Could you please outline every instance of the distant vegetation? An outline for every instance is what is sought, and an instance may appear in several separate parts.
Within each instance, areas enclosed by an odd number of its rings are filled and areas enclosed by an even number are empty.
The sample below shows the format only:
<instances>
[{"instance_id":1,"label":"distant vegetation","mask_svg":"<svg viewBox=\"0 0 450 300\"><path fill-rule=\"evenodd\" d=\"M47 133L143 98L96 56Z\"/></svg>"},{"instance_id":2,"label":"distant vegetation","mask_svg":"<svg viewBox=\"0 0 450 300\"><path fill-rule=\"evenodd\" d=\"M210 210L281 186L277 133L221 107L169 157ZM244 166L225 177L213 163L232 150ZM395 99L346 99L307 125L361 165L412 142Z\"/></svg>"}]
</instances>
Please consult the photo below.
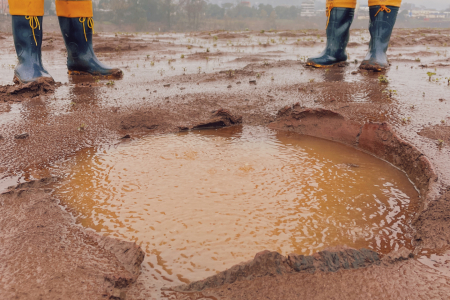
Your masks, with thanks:
<instances>
[{"instance_id":1,"label":"distant vegetation","mask_svg":"<svg viewBox=\"0 0 450 300\"><path fill-rule=\"evenodd\" d=\"M96 20L110 22L117 25L130 24L134 25L137 31L154 30L157 25L161 31L171 31L175 30L179 31L209 29L208 27L213 20L219 27L232 21L240 23L251 21L262 21L268 29L276 26L275 20L295 20L299 18L300 12L300 8L295 6L288 7L284 6L276 6L260 4L258 7L248 7L244 5L227 3L221 6L216 4L212 4L205 0L130 0L126 1L120 0L101 0L94 7Z\"/></svg>"}]
</instances>

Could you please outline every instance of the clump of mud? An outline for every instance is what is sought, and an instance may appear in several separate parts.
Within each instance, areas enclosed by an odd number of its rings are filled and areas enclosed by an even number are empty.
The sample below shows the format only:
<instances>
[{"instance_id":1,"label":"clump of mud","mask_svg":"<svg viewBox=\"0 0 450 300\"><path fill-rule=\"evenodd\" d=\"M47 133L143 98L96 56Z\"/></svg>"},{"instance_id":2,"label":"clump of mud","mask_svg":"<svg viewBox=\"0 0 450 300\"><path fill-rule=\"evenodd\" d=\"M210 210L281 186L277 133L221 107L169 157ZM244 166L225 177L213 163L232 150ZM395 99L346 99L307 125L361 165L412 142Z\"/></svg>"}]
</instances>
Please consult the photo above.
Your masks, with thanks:
<instances>
[{"instance_id":1,"label":"clump of mud","mask_svg":"<svg viewBox=\"0 0 450 300\"><path fill-rule=\"evenodd\" d=\"M219 128L237 125L242 123L242 116L235 116L231 114L228 110L222 109L220 109L213 113L213 114L211 118L192 127L191 129L198 129L215 128Z\"/></svg>"},{"instance_id":2,"label":"clump of mud","mask_svg":"<svg viewBox=\"0 0 450 300\"><path fill-rule=\"evenodd\" d=\"M55 81L51 78L40 78L36 81L24 84L18 82L16 78L14 79L15 85L10 85L0 86L0 102L7 102L11 101L16 102L20 102L25 99L53 93L58 87L62 85L61 83Z\"/></svg>"}]
</instances>

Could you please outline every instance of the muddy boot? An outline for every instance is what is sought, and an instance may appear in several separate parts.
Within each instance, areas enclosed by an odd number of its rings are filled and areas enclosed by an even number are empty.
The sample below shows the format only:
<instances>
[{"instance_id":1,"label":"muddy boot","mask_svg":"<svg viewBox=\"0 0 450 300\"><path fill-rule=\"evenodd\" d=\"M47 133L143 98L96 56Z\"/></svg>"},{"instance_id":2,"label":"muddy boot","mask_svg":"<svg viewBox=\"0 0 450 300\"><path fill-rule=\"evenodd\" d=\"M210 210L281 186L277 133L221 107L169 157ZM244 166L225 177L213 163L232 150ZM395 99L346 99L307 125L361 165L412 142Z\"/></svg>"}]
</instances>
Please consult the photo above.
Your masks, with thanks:
<instances>
[{"instance_id":1,"label":"muddy boot","mask_svg":"<svg viewBox=\"0 0 450 300\"><path fill-rule=\"evenodd\" d=\"M350 27L352 23L355 9L349 8L333 7L330 12L329 19L326 31L327 37L327 44L325 49L319 56L310 58L306 61L308 66L319 67L325 67L344 62L347 60L346 48L350 37Z\"/></svg>"},{"instance_id":2,"label":"muddy boot","mask_svg":"<svg viewBox=\"0 0 450 300\"><path fill-rule=\"evenodd\" d=\"M68 54L67 62L68 72L71 75L78 75L89 74L99 76L121 77L122 71L117 68L112 68L101 63L96 56L94 52L92 43L93 27L93 23L92 18L76 18L58 17L62 33Z\"/></svg>"},{"instance_id":3,"label":"muddy boot","mask_svg":"<svg viewBox=\"0 0 450 300\"><path fill-rule=\"evenodd\" d=\"M17 16L12 16L12 29L15 47L19 63L15 69L14 81L16 84L21 83L27 83L32 82L44 77L48 78L52 78L47 71L43 67L41 55L42 35L42 25L43 17Z\"/></svg>"},{"instance_id":4,"label":"muddy boot","mask_svg":"<svg viewBox=\"0 0 450 300\"><path fill-rule=\"evenodd\" d=\"M366 57L359 67L362 69L377 71L385 70L389 65L386 53L387 51L392 31L395 24L399 8L400 7L388 6L372 6L370 9L370 21L369 30L371 37L369 45L369 51Z\"/></svg>"}]
</instances>

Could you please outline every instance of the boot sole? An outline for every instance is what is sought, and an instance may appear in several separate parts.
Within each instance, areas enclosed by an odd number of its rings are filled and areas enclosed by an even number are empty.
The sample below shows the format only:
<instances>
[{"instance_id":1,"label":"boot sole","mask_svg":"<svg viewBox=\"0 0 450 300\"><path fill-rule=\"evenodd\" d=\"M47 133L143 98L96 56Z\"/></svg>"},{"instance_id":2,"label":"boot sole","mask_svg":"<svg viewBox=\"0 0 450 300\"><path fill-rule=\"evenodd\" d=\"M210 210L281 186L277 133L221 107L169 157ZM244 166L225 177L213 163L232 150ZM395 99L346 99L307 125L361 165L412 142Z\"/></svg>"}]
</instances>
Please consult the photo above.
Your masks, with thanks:
<instances>
[{"instance_id":1,"label":"boot sole","mask_svg":"<svg viewBox=\"0 0 450 300\"><path fill-rule=\"evenodd\" d=\"M365 65L363 61L359 68L365 70L369 70L377 72L381 72L385 71L388 67L382 67L378 65L374 65L366 63Z\"/></svg>"},{"instance_id":2,"label":"boot sole","mask_svg":"<svg viewBox=\"0 0 450 300\"><path fill-rule=\"evenodd\" d=\"M82 71L76 71L68 70L68 74L74 76L92 76L101 77L107 79L119 78L123 76L123 72L120 70L118 70L110 74L106 75L91 73L86 72Z\"/></svg>"},{"instance_id":3,"label":"boot sole","mask_svg":"<svg viewBox=\"0 0 450 300\"><path fill-rule=\"evenodd\" d=\"M307 66L313 67L316 68L328 68L338 66L346 66L347 64L347 62L339 62L334 64L328 65L322 65L311 62L307 62L306 65Z\"/></svg>"}]
</instances>

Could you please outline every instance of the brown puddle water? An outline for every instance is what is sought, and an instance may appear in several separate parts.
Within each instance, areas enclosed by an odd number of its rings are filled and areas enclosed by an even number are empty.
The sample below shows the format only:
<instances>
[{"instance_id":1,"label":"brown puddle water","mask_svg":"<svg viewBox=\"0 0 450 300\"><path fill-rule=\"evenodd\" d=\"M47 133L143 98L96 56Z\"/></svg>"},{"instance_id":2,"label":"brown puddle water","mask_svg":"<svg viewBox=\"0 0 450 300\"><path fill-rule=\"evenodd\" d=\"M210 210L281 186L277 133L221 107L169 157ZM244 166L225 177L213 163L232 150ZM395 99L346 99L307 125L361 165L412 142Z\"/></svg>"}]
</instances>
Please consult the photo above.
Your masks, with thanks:
<instances>
[{"instance_id":1,"label":"brown puddle water","mask_svg":"<svg viewBox=\"0 0 450 300\"><path fill-rule=\"evenodd\" d=\"M386 253L401 246L410 246L411 231L409 224L420 196L405 174L387 163L351 147L316 138L289 133L277 132L260 127L235 127L233 128L154 136L150 136L119 145L115 149L104 150L88 149L81 152L73 159L53 169L64 174L66 180L58 184L55 193L76 217L82 225L122 239L136 241L146 252L144 268L148 278L168 286L205 278L239 263L253 258L257 252L268 249L283 253L311 254L330 246L345 245L356 248L366 247L381 253Z\"/></svg>"}]
</instances>

